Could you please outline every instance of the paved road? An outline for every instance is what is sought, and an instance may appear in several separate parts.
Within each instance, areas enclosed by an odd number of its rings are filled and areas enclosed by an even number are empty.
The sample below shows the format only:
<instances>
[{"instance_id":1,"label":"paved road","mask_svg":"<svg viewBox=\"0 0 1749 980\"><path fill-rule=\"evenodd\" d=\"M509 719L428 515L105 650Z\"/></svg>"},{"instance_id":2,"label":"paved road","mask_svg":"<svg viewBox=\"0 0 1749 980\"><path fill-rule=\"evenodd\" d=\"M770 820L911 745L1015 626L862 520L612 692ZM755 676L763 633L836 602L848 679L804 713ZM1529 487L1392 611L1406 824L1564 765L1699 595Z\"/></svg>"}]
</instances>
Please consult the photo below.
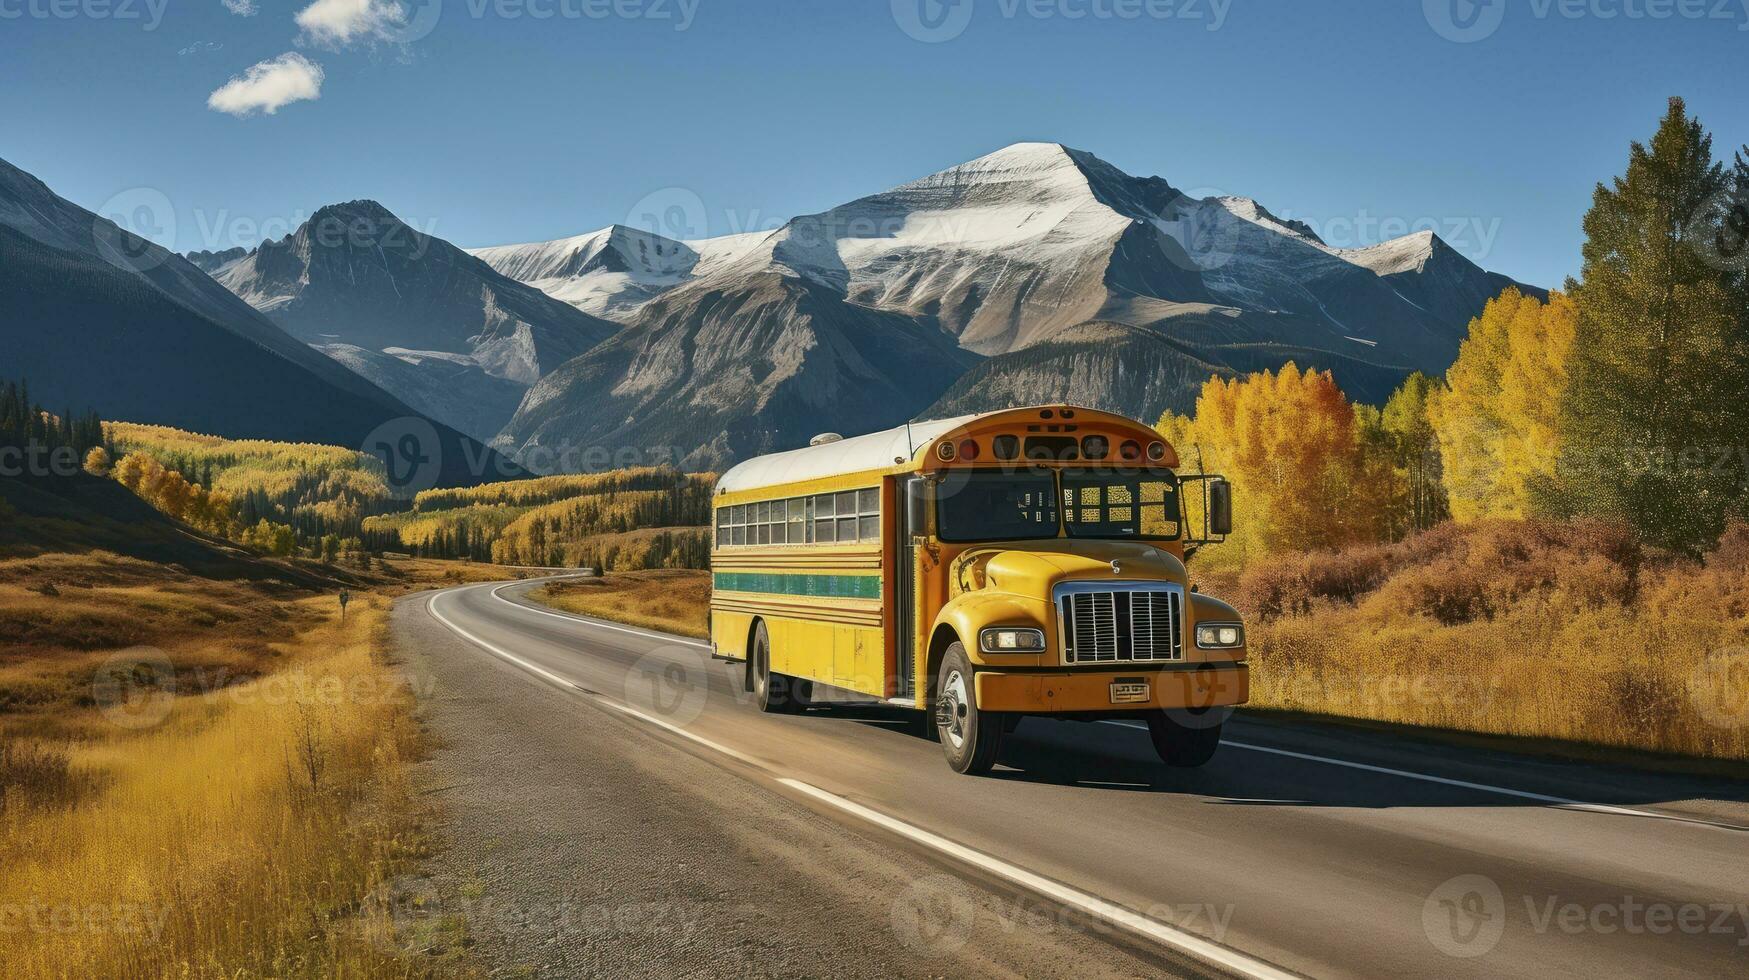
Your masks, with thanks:
<instances>
[{"instance_id":1,"label":"paved road","mask_svg":"<svg viewBox=\"0 0 1749 980\"><path fill-rule=\"evenodd\" d=\"M599 788L629 752L653 797L644 809L627 783L615 803L636 827L612 827L559 878L586 879L614 860L612 840L691 818L694 828L666 835L689 870L644 874L641 892L659 897L716 874L741 881L716 898L742 910L709 948L677 950L673 973L868 974L968 973L1126 975L1205 972L1258 976L1720 976L1749 974L1749 789L1739 784L1663 777L1445 748L1323 726L1285 724L1239 714L1214 762L1201 770L1167 770L1140 728L1027 719L1005 747L1002 767L985 779L955 775L903 714L846 706L793 717L761 715L700 643L539 609L521 598L531 583L461 587L402 601L395 629L444 697L470 705L501 700L517 731L470 731L507 723L451 712L439 734L466 756L468 739L494 740L490 756L476 752L475 770L519 772L569 732L589 732L574 769L540 777L541 792L567 781ZM512 834L528 803L514 795L483 801L474 796L472 817ZM532 868L487 869L507 889ZM636 954L652 968L665 953L655 945ZM660 852L641 851L639 868L663 864Z\"/></svg>"}]
</instances>

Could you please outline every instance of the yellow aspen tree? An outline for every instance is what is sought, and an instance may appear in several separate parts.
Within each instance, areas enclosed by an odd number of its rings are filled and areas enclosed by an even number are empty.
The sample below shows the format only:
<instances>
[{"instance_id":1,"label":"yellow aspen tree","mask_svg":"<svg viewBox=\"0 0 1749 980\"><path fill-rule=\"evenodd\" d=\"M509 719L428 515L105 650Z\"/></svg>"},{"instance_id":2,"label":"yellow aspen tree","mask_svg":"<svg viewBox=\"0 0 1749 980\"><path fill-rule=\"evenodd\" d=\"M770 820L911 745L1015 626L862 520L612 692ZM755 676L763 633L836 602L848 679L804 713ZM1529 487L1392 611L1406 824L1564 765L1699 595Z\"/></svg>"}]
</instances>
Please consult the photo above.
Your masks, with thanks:
<instances>
[{"instance_id":1,"label":"yellow aspen tree","mask_svg":"<svg viewBox=\"0 0 1749 980\"><path fill-rule=\"evenodd\" d=\"M1453 517L1462 522L1487 517L1523 518L1542 511L1552 492L1561 445L1555 428L1573 345L1576 314L1571 298L1554 292L1546 304L1511 287L1487 304L1481 315L1473 319L1456 361L1446 373L1445 385L1430 393L1427 412L1438 441L1444 480Z\"/></svg>"}]
</instances>

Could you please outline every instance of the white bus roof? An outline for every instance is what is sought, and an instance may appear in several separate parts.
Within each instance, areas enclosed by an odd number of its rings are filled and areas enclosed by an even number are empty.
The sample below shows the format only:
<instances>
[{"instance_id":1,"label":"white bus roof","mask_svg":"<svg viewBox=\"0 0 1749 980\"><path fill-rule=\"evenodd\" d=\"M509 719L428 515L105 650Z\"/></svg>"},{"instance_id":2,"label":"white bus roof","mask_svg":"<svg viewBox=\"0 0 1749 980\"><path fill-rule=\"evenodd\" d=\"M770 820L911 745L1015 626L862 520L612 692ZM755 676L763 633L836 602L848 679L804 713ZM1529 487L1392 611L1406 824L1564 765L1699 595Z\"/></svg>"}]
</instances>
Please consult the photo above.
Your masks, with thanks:
<instances>
[{"instance_id":1,"label":"white bus roof","mask_svg":"<svg viewBox=\"0 0 1749 980\"><path fill-rule=\"evenodd\" d=\"M738 492L893 467L897 460L910 461L915 452L943 434L981 416L974 414L939 420L920 421L890 429L813 446L761 456L740 463L728 470L717 482L716 493Z\"/></svg>"}]
</instances>

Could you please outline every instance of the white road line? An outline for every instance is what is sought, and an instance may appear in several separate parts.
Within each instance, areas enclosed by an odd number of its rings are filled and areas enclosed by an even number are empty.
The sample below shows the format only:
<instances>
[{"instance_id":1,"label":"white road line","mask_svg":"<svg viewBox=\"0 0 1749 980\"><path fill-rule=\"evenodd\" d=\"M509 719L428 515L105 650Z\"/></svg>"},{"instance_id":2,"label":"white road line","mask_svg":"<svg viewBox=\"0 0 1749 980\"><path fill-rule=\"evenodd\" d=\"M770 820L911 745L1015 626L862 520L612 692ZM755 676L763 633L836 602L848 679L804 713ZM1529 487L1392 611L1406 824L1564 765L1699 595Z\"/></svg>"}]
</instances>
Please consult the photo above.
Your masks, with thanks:
<instances>
[{"instance_id":1,"label":"white road line","mask_svg":"<svg viewBox=\"0 0 1749 980\"><path fill-rule=\"evenodd\" d=\"M457 625L436 608L436 599L448 593L439 593L427 601L428 611L454 633L497 656L565 687L584 693L601 705L646 721L710 749L748 763L759 765L756 760L734 749L686 730L681 727L578 685L574 682L537 665L477 636Z\"/></svg>"},{"instance_id":2,"label":"white road line","mask_svg":"<svg viewBox=\"0 0 1749 980\"><path fill-rule=\"evenodd\" d=\"M596 700L603 705L655 725L700 745L743 762L759 767L764 771L764 765L757 760L729 747L691 732L684 728L631 707L608 699L596 694Z\"/></svg>"},{"instance_id":3,"label":"white road line","mask_svg":"<svg viewBox=\"0 0 1749 980\"><path fill-rule=\"evenodd\" d=\"M437 609L436 605L439 598L453 593L439 592L427 600L427 608L429 613L454 633L484 649L535 674L567 688L582 691L581 687L572 681L515 655L473 634L457 625Z\"/></svg>"},{"instance_id":4,"label":"white road line","mask_svg":"<svg viewBox=\"0 0 1749 980\"><path fill-rule=\"evenodd\" d=\"M780 777L780 783L849 814L963 862L989 872L1118 927L1141 935L1205 961L1252 978L1286 979L1295 975L1124 907L1057 882L799 780Z\"/></svg>"},{"instance_id":5,"label":"white road line","mask_svg":"<svg viewBox=\"0 0 1749 980\"><path fill-rule=\"evenodd\" d=\"M712 648L709 643L677 637L670 634L604 622L599 620L542 609L507 599L499 593L503 590L523 583L513 582L492 589L492 596L500 601L524 611L561 619L593 627L640 635L674 644L686 645L707 649Z\"/></svg>"},{"instance_id":6,"label":"white road line","mask_svg":"<svg viewBox=\"0 0 1749 980\"><path fill-rule=\"evenodd\" d=\"M1403 778L1469 789L1499 795L1536 801L1560 808L1619 815L1645 817L1734 831L1749 829L1675 814L1595 803L1468 781L1299 752L1227 739L1223 739L1221 746L1276 755ZM1146 730L1145 724L1121 721L1108 721L1109 724Z\"/></svg>"}]
</instances>

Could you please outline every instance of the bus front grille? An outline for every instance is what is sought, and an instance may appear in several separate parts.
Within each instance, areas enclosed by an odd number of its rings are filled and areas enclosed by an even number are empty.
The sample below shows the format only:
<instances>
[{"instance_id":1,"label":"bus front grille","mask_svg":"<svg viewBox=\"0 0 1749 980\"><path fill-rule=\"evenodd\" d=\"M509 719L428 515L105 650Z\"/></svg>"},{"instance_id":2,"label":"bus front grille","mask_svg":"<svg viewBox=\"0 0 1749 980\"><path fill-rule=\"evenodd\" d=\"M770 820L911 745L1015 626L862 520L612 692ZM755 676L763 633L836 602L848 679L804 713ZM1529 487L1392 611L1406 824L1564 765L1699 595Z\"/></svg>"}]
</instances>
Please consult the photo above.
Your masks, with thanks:
<instances>
[{"instance_id":1,"label":"bus front grille","mask_svg":"<svg viewBox=\"0 0 1749 980\"><path fill-rule=\"evenodd\" d=\"M1065 664L1087 664L1174 661L1183 659L1182 592L1177 587L1161 589L1155 582L1153 588L1097 589L1071 584L1060 589L1057 599Z\"/></svg>"}]
</instances>

